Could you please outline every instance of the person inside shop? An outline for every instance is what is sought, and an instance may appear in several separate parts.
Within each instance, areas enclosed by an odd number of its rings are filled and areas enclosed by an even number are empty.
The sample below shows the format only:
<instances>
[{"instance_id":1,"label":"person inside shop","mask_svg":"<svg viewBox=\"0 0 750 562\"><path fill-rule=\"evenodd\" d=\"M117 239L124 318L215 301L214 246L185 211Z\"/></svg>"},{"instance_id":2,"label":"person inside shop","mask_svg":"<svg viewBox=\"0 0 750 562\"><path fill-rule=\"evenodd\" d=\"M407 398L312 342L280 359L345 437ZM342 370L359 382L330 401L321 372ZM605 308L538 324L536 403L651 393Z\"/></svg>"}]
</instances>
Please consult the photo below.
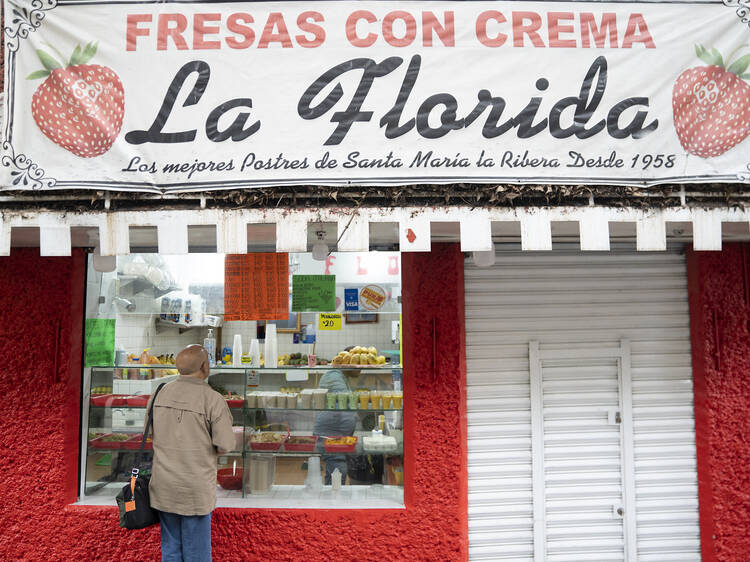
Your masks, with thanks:
<instances>
[{"instance_id":1,"label":"person inside shop","mask_svg":"<svg viewBox=\"0 0 750 562\"><path fill-rule=\"evenodd\" d=\"M313 433L321 437L349 436L354 434L357 418L356 412L332 410L317 413ZM355 370L341 370L336 369L326 372L321 378L317 388L327 389L329 393L347 393L352 392L349 379L358 377L359 372ZM324 485L331 485L333 472L338 469L341 474L341 482L345 484L347 475L347 456L342 454L325 454L320 456L325 465Z\"/></svg>"},{"instance_id":2,"label":"person inside shop","mask_svg":"<svg viewBox=\"0 0 750 562\"><path fill-rule=\"evenodd\" d=\"M162 388L155 400L153 412L153 446L154 450L152 474L149 487L151 507L160 512L162 561L209 562L211 558L211 515L216 503L217 455L231 451L235 445L235 437L232 428L232 415L223 397L206 384L210 371L208 354L201 345L189 345L176 356L176 366L180 376Z\"/></svg>"}]
</instances>

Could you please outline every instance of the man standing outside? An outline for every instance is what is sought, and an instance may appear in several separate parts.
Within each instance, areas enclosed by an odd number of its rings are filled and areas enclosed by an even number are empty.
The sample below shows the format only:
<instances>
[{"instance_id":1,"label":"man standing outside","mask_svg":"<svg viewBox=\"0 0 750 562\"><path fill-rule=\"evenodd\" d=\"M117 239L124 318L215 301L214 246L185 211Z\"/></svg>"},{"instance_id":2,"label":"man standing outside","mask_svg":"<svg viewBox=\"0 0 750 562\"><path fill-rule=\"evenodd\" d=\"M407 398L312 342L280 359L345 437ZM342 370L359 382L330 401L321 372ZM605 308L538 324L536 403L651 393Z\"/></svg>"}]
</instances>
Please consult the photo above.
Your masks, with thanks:
<instances>
[{"instance_id":1,"label":"man standing outside","mask_svg":"<svg viewBox=\"0 0 750 562\"><path fill-rule=\"evenodd\" d=\"M165 385L156 398L153 411L153 440L154 452L152 474L149 487L151 507L160 512L162 561L207 562L211 560L211 515L216 503L217 454L234 450L235 438L232 428L232 415L224 399L206 383L210 372L208 353L201 345L189 345L176 356L176 365L179 375L177 379Z\"/></svg>"}]
</instances>

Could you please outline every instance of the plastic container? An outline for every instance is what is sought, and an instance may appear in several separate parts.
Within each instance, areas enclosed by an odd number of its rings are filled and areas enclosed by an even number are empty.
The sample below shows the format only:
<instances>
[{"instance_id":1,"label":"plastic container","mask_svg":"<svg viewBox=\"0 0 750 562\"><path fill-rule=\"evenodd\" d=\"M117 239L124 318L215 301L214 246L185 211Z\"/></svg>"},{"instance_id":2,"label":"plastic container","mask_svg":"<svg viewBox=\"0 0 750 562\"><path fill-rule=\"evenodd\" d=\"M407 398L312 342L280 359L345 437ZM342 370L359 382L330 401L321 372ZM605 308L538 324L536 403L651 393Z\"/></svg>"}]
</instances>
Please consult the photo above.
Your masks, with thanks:
<instances>
[{"instance_id":1,"label":"plastic container","mask_svg":"<svg viewBox=\"0 0 750 562\"><path fill-rule=\"evenodd\" d=\"M142 439L142 434L138 434L123 442L122 443L122 449L135 450L139 450L141 445ZM153 450L153 441L148 437L144 449L145 450Z\"/></svg>"},{"instance_id":2,"label":"plastic container","mask_svg":"<svg viewBox=\"0 0 750 562\"><path fill-rule=\"evenodd\" d=\"M306 452L310 452L314 451L317 444L318 436L303 436L314 439L309 443L289 443L289 440L295 436L288 436L284 441L284 450L287 451Z\"/></svg>"},{"instance_id":3,"label":"plastic container","mask_svg":"<svg viewBox=\"0 0 750 562\"><path fill-rule=\"evenodd\" d=\"M244 400L240 399L226 399L227 404L229 408L240 408L244 405Z\"/></svg>"},{"instance_id":4,"label":"plastic container","mask_svg":"<svg viewBox=\"0 0 750 562\"><path fill-rule=\"evenodd\" d=\"M243 472L242 468L222 468L217 471L217 481L222 488L228 490L239 490L242 488L243 476Z\"/></svg>"},{"instance_id":5,"label":"plastic container","mask_svg":"<svg viewBox=\"0 0 750 562\"><path fill-rule=\"evenodd\" d=\"M126 406L127 404L127 395L120 395L108 394L106 395L102 395L91 398L90 403L95 406L109 406L107 407Z\"/></svg>"},{"instance_id":6,"label":"plastic container","mask_svg":"<svg viewBox=\"0 0 750 562\"><path fill-rule=\"evenodd\" d=\"M115 449L115 450L123 448L124 441L102 441L113 434L112 433L108 433L89 441L89 446L94 449Z\"/></svg>"},{"instance_id":7,"label":"plastic container","mask_svg":"<svg viewBox=\"0 0 750 562\"><path fill-rule=\"evenodd\" d=\"M264 451L276 451L280 450L283 442L283 438L275 442L260 442L252 441L252 435L249 439L250 448L253 450Z\"/></svg>"},{"instance_id":8,"label":"plastic container","mask_svg":"<svg viewBox=\"0 0 750 562\"><path fill-rule=\"evenodd\" d=\"M300 408L305 409L311 409L313 404L313 398L314 394L313 389L303 389L300 395Z\"/></svg>"},{"instance_id":9,"label":"plastic container","mask_svg":"<svg viewBox=\"0 0 750 562\"><path fill-rule=\"evenodd\" d=\"M349 399L349 393L345 392L341 392L336 394L337 402L337 409L344 410L348 409Z\"/></svg>"},{"instance_id":10,"label":"plastic container","mask_svg":"<svg viewBox=\"0 0 750 562\"><path fill-rule=\"evenodd\" d=\"M353 437L354 443L350 445L339 445L329 443L334 439L338 439L335 437L327 437L324 443L324 447L326 452L354 452L356 447L357 437Z\"/></svg>"},{"instance_id":11,"label":"plastic container","mask_svg":"<svg viewBox=\"0 0 750 562\"><path fill-rule=\"evenodd\" d=\"M383 453L394 452L398 450L398 443L395 437L389 436L385 436L381 435L374 435L370 437L366 436L362 439L363 452L368 453Z\"/></svg>"},{"instance_id":12,"label":"plastic container","mask_svg":"<svg viewBox=\"0 0 750 562\"><path fill-rule=\"evenodd\" d=\"M338 393L330 392L329 391L326 395L326 405L327 409L331 410L336 409L337 405L337 401Z\"/></svg>"},{"instance_id":13,"label":"plastic container","mask_svg":"<svg viewBox=\"0 0 750 562\"><path fill-rule=\"evenodd\" d=\"M349 395L349 409L352 410L357 410L359 407L359 397L357 393L355 392L350 392Z\"/></svg>"},{"instance_id":14,"label":"plastic container","mask_svg":"<svg viewBox=\"0 0 750 562\"><path fill-rule=\"evenodd\" d=\"M132 407L146 407L150 398L150 395L137 395L133 396L127 396L126 401L127 406Z\"/></svg>"},{"instance_id":15,"label":"plastic container","mask_svg":"<svg viewBox=\"0 0 750 562\"><path fill-rule=\"evenodd\" d=\"M261 495L269 493L272 488L275 475L275 457L272 455L254 455L246 462L249 469L244 472L243 477L243 481L245 492L255 495Z\"/></svg>"},{"instance_id":16,"label":"plastic container","mask_svg":"<svg viewBox=\"0 0 750 562\"><path fill-rule=\"evenodd\" d=\"M297 405L297 395L296 393L292 393L290 394L286 394L285 396L285 400L286 402L285 407L288 409L296 409Z\"/></svg>"},{"instance_id":17,"label":"plastic container","mask_svg":"<svg viewBox=\"0 0 750 562\"><path fill-rule=\"evenodd\" d=\"M247 408L257 408L258 406L258 394L255 392L250 392L246 394L246 400Z\"/></svg>"},{"instance_id":18,"label":"plastic container","mask_svg":"<svg viewBox=\"0 0 750 562\"><path fill-rule=\"evenodd\" d=\"M321 410L326 409L326 396L328 392L327 389L314 389L312 397L312 408L314 409Z\"/></svg>"},{"instance_id":19,"label":"plastic container","mask_svg":"<svg viewBox=\"0 0 750 562\"><path fill-rule=\"evenodd\" d=\"M275 397L274 393L270 392L261 392L258 399L259 401L259 407L264 408L271 408L275 407Z\"/></svg>"}]
</instances>

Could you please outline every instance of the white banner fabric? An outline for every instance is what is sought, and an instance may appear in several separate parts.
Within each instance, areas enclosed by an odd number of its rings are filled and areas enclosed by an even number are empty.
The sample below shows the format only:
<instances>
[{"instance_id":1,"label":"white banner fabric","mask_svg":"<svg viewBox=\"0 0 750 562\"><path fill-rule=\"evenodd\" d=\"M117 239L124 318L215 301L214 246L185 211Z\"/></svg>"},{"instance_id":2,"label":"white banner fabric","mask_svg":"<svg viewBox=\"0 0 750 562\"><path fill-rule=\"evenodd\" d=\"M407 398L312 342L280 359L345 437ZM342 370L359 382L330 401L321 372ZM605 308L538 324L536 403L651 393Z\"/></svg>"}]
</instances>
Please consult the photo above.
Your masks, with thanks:
<instances>
[{"instance_id":1,"label":"white banner fabric","mask_svg":"<svg viewBox=\"0 0 750 562\"><path fill-rule=\"evenodd\" d=\"M198 2L5 0L5 109L2 137L1 189L86 189L167 193L280 185L385 185L431 183L543 183L643 185L750 181L750 33L748 0L715 2L483 2Z\"/></svg>"}]
</instances>

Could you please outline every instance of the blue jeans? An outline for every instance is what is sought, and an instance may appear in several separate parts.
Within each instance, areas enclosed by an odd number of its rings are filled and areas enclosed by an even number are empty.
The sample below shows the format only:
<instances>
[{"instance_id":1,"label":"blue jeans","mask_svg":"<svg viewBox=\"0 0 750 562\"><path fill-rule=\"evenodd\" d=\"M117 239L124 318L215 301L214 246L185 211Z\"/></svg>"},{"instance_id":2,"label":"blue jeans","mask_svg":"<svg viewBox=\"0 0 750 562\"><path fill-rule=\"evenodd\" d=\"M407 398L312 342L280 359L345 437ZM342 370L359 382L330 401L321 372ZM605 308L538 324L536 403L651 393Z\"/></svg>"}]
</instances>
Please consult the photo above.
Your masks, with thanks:
<instances>
[{"instance_id":1,"label":"blue jeans","mask_svg":"<svg viewBox=\"0 0 750 562\"><path fill-rule=\"evenodd\" d=\"M165 512L159 512L160 517L162 562L211 562L211 514L200 516L186 516Z\"/></svg>"}]
</instances>

